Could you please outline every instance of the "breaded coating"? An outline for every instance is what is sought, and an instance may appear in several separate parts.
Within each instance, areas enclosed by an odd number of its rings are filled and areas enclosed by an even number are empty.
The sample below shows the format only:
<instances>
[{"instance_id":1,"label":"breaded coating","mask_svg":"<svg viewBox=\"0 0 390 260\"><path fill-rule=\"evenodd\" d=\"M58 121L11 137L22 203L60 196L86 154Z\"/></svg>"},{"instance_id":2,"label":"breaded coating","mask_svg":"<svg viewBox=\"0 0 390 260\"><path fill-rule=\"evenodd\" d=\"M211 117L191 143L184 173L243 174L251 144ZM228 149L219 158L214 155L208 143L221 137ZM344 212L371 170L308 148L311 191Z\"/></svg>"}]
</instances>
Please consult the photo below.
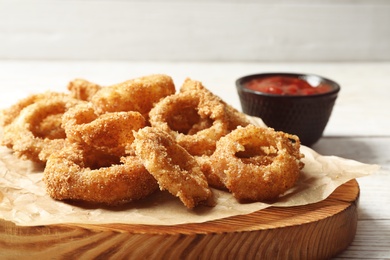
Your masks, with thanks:
<instances>
[{"instance_id":1,"label":"breaded coating","mask_svg":"<svg viewBox=\"0 0 390 260\"><path fill-rule=\"evenodd\" d=\"M180 199L187 208L192 208L199 204L213 205L213 194L209 187L205 176L195 158L189 154L186 150L176 143L170 135L158 129L149 127L145 127L137 132L135 136L134 146L136 155L140 158L146 168L157 180L161 190L167 190L172 194Z\"/></svg>"}]
</instances>

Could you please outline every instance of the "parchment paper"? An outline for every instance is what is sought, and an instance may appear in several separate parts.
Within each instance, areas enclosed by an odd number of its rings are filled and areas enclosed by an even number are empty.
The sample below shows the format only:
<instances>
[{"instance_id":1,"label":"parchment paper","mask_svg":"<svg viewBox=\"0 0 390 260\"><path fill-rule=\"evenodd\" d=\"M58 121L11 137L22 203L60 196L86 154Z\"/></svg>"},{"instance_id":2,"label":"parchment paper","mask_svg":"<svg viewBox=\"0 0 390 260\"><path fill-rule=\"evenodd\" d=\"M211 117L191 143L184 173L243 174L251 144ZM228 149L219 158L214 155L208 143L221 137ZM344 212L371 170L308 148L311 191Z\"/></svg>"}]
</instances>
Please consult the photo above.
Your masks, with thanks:
<instances>
[{"instance_id":1,"label":"parchment paper","mask_svg":"<svg viewBox=\"0 0 390 260\"><path fill-rule=\"evenodd\" d=\"M111 208L103 208L80 203L55 201L47 195L43 181L42 183L43 168L30 162L16 158L9 149L0 146L0 218L10 221L22 226L29 226L70 223L95 224L120 223L129 224L171 225L189 223L199 223L232 216L251 213L271 206L284 207L303 205L318 202L327 198L336 188L349 180L373 174L378 170L379 166L366 164L333 156L324 156L320 155L308 147L302 146L300 151L306 156L303 160L305 166L295 187L290 190L275 203L267 204L258 202L244 204L238 203L230 193L213 189L216 201L216 207L207 207L201 206L189 211L179 200L168 193L159 191L145 199L119 207ZM262 120L255 118L251 118L253 124L263 125Z\"/></svg>"}]
</instances>

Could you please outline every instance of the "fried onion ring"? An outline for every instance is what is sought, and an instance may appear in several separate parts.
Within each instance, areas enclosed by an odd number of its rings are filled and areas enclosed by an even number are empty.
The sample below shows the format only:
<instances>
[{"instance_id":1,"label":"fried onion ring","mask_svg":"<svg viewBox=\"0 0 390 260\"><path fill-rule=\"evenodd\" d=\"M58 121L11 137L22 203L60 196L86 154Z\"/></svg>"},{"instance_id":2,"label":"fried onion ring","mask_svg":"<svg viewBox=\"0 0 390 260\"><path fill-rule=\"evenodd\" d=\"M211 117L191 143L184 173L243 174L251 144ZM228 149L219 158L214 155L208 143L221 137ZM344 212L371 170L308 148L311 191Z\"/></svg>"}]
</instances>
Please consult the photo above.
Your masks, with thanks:
<instances>
[{"instance_id":1,"label":"fried onion ring","mask_svg":"<svg viewBox=\"0 0 390 260\"><path fill-rule=\"evenodd\" d=\"M76 200L99 204L109 205L113 206L140 199L145 197L157 190L158 186L156 181L137 158L133 156L123 157L122 158L98 152L84 147L78 144L69 144L59 151L50 156L45 167L43 180L46 186L46 190L51 197L57 200Z\"/></svg>"},{"instance_id":2,"label":"fried onion ring","mask_svg":"<svg viewBox=\"0 0 390 260\"><path fill-rule=\"evenodd\" d=\"M70 91L70 95L75 98L80 100L89 101L90 101L94 94L99 91L102 87L99 85L88 81L84 79L76 79L68 83L67 89Z\"/></svg>"},{"instance_id":3,"label":"fried onion ring","mask_svg":"<svg viewBox=\"0 0 390 260\"><path fill-rule=\"evenodd\" d=\"M214 151L217 140L228 133L228 128L227 117L224 105L216 100L212 99L200 92L196 91L186 91L169 96L161 100L149 113L151 126L158 128L168 133L182 146L192 155L211 155Z\"/></svg>"},{"instance_id":4,"label":"fried onion ring","mask_svg":"<svg viewBox=\"0 0 390 260\"><path fill-rule=\"evenodd\" d=\"M175 93L175 87L171 77L164 75L151 75L131 80L118 84L106 87L103 88L94 95L91 100L95 107L98 113L128 111L135 111L139 112L148 120L148 114L154 104L164 97Z\"/></svg>"},{"instance_id":5,"label":"fried onion ring","mask_svg":"<svg viewBox=\"0 0 390 260\"><path fill-rule=\"evenodd\" d=\"M223 182L237 200L242 201L270 201L276 199L294 185L298 178L303 164L300 160L302 156L299 151L300 144L299 137L276 131L271 128L257 127L253 125L249 125L246 127L240 127L220 139L217 143L217 147L215 152L210 158L215 174L219 175Z\"/></svg>"},{"instance_id":6,"label":"fried onion ring","mask_svg":"<svg viewBox=\"0 0 390 260\"><path fill-rule=\"evenodd\" d=\"M145 127L135 134L134 146L136 155L141 159L146 169L154 176L158 183L161 190L167 190L172 194L180 199L187 208L192 208L199 204L213 205L213 195L208 185L206 178L194 157L189 154L186 150L176 143L170 135L157 129L150 127Z\"/></svg>"},{"instance_id":7,"label":"fried onion ring","mask_svg":"<svg viewBox=\"0 0 390 260\"><path fill-rule=\"evenodd\" d=\"M180 89L180 92L196 91L202 93L208 97L208 99L213 99L220 103L224 105L227 116L228 127L228 131L231 131L235 129L239 126L244 126L242 127L249 125L250 123L246 116L230 105L228 104L219 97L214 94L205 87L203 85L200 81L190 80L192 79L187 78L184 82Z\"/></svg>"},{"instance_id":8,"label":"fried onion ring","mask_svg":"<svg viewBox=\"0 0 390 260\"><path fill-rule=\"evenodd\" d=\"M34 94L30 95L20 100L19 101L8 108L1 111L2 113L1 120L2 118L1 126L5 126L11 123L20 114L22 110L28 106L41 100L47 100L61 98L66 98L69 96L63 93L61 93L48 91L44 93Z\"/></svg>"},{"instance_id":9,"label":"fried onion ring","mask_svg":"<svg viewBox=\"0 0 390 260\"><path fill-rule=\"evenodd\" d=\"M70 109L64 114L62 120L63 124L62 125L65 130L68 140L77 143L84 144L106 153L121 156L129 153L134 138L132 130L137 130L145 126L146 122L143 116L138 112L131 111L129 112L109 112L102 115L98 115L90 103L84 103Z\"/></svg>"},{"instance_id":10,"label":"fried onion ring","mask_svg":"<svg viewBox=\"0 0 390 260\"><path fill-rule=\"evenodd\" d=\"M50 98L38 99L36 102L26 106L22 109L16 118L9 124L4 127L2 144L10 148L12 148L17 156L25 159L29 159L35 162L41 163L45 163L50 154L62 148L65 142L65 133L61 126L61 122L59 119L65 111L81 102L68 96L58 95L51 95ZM55 127L50 131L45 131L49 127Z\"/></svg>"}]
</instances>

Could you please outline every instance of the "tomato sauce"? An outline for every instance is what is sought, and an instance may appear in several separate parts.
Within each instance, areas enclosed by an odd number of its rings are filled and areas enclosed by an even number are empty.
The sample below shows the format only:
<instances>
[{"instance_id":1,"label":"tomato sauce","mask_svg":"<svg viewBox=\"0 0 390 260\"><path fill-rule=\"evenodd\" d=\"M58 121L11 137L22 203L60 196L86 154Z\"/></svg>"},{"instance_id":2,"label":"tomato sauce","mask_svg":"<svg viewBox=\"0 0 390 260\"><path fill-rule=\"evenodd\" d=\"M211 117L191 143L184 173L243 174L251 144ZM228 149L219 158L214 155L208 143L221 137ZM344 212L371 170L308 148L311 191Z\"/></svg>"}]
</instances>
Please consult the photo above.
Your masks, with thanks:
<instances>
[{"instance_id":1,"label":"tomato sauce","mask_svg":"<svg viewBox=\"0 0 390 260\"><path fill-rule=\"evenodd\" d=\"M331 91L332 87L329 85L322 83L317 86L312 86L306 81L302 79L294 77L284 76L269 76L271 77L260 78L251 80L246 83L245 87L252 90L265 93L281 95L309 95L325 93Z\"/></svg>"}]
</instances>

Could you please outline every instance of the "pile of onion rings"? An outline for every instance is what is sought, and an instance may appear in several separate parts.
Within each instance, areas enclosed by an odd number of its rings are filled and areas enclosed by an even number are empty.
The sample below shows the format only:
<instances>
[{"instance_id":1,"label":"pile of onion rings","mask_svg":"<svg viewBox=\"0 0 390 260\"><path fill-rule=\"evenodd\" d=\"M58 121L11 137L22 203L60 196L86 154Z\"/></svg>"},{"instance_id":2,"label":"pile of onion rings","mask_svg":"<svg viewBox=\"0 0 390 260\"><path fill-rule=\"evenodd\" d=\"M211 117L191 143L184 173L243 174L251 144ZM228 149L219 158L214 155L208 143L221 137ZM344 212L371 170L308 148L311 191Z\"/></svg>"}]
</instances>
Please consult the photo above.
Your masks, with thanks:
<instances>
[{"instance_id":1,"label":"pile of onion rings","mask_svg":"<svg viewBox=\"0 0 390 260\"><path fill-rule=\"evenodd\" d=\"M275 200L295 184L302 168L299 137L268 128L253 126L246 116L209 91L198 81L186 79L178 92L170 76L157 74L133 79L110 86L101 86L83 79L72 80L68 85L68 93L47 92L30 96L2 111L1 124L3 130L1 143L14 151L15 155L44 165L43 179L47 192L53 199L82 201L113 206L144 198L157 190L167 190L188 208L204 205L211 206L215 205L212 188L229 191L238 201L266 201Z\"/></svg>"}]
</instances>

